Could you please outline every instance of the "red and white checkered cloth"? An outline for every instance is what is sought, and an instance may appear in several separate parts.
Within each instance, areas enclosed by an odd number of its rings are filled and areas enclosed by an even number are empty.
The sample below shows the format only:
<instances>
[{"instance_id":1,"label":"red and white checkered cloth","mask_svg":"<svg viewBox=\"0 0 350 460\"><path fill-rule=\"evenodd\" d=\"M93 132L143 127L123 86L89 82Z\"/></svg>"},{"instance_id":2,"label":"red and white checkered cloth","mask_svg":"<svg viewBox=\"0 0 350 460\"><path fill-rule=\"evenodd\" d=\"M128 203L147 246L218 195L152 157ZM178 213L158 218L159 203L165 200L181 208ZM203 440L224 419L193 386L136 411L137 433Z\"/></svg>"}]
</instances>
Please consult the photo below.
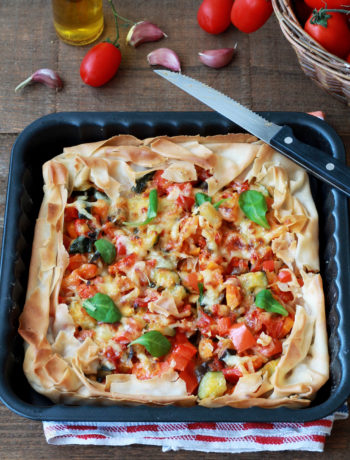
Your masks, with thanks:
<instances>
[{"instance_id":1,"label":"red and white checkered cloth","mask_svg":"<svg viewBox=\"0 0 350 460\"><path fill-rule=\"evenodd\" d=\"M334 420L344 419L348 417L348 409L345 404L334 414L321 420L302 423L195 423L146 423L86 422L82 423L74 422L43 422L44 433L48 444L61 445L74 444L120 446L135 444L154 445L161 446L163 451L176 450L180 449L207 452L232 453L262 451L294 450L323 451L326 437L331 433Z\"/></svg>"},{"instance_id":2,"label":"red and white checkered cloth","mask_svg":"<svg viewBox=\"0 0 350 460\"><path fill-rule=\"evenodd\" d=\"M345 404L332 415L317 421L301 423L197 423L147 423L85 422L81 423L73 422L43 422L44 433L48 443L56 445L79 444L85 444L117 446L125 446L133 444L155 445L162 446L162 451L177 450L181 449L206 452L233 453L261 451L301 450L308 451L323 451L326 438L331 432L335 420L348 418L348 408ZM308 113L324 120L324 113L319 111Z\"/></svg>"}]
</instances>

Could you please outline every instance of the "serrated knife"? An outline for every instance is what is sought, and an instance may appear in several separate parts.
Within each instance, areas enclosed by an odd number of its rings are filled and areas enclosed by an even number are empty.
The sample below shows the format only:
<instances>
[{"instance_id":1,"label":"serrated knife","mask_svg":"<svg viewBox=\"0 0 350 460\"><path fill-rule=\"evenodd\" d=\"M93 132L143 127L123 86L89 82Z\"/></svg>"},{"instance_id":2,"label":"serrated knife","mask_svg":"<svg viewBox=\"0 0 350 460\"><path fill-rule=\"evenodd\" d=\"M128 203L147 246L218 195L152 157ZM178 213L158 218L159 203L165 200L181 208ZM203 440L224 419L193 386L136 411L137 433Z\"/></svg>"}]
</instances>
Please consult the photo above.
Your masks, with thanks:
<instances>
[{"instance_id":1,"label":"serrated knife","mask_svg":"<svg viewBox=\"0 0 350 460\"><path fill-rule=\"evenodd\" d=\"M268 144L307 170L318 178L336 188L348 196L350 196L350 169L343 163L324 152L316 148L306 144L298 140L289 126L285 125L281 126L267 120L229 97L214 89L190 77L177 73L165 70L153 70L159 75L186 92Z\"/></svg>"}]
</instances>

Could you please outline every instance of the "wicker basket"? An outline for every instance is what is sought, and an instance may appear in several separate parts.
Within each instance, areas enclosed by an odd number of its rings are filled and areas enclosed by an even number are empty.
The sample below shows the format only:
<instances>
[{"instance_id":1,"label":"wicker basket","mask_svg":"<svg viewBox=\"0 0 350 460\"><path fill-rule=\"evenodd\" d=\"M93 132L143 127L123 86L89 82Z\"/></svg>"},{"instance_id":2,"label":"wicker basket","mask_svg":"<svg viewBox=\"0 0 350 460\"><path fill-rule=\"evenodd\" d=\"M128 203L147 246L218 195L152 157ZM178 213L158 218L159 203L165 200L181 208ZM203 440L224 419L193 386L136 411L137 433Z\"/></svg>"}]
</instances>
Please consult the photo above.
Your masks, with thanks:
<instances>
[{"instance_id":1,"label":"wicker basket","mask_svg":"<svg viewBox=\"0 0 350 460\"><path fill-rule=\"evenodd\" d=\"M292 6L292 0L272 0L273 7L283 33L294 49L297 55L299 62L304 73L316 82L320 86L334 96L350 106L350 64L328 52L304 31L293 11Z\"/></svg>"}]
</instances>

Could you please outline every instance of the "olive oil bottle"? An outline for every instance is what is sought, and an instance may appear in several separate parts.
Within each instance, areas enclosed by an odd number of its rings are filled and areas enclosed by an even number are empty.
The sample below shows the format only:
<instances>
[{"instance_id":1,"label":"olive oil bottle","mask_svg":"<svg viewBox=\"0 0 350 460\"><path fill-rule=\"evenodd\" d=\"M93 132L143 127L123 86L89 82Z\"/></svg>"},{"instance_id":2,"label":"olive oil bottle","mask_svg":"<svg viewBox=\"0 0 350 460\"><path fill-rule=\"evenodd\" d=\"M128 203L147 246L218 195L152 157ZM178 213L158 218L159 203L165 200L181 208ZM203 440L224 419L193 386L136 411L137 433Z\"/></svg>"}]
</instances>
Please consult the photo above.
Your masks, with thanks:
<instances>
[{"instance_id":1,"label":"olive oil bottle","mask_svg":"<svg viewBox=\"0 0 350 460\"><path fill-rule=\"evenodd\" d=\"M94 41L102 34L104 23L103 15L102 0L52 0L53 20L56 31L59 37L65 42L72 45L84 45Z\"/></svg>"}]
</instances>

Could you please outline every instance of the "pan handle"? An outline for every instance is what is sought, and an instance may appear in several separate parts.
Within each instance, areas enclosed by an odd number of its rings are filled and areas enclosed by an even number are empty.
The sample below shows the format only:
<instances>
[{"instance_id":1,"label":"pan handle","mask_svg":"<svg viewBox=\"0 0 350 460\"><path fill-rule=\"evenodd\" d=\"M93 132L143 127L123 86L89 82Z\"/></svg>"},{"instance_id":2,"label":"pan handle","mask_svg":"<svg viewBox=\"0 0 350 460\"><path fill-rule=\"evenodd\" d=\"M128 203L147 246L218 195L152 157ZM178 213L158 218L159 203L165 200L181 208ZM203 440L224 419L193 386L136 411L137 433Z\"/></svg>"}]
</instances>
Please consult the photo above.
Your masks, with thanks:
<instances>
[{"instance_id":1,"label":"pan handle","mask_svg":"<svg viewBox=\"0 0 350 460\"><path fill-rule=\"evenodd\" d=\"M270 140L270 144L279 151L298 164L303 167L309 172L321 180L326 182L339 190L346 195L350 197L350 168L340 161L332 157L328 154L318 149L303 143L298 140L289 126L283 126L274 137Z\"/></svg>"}]
</instances>

